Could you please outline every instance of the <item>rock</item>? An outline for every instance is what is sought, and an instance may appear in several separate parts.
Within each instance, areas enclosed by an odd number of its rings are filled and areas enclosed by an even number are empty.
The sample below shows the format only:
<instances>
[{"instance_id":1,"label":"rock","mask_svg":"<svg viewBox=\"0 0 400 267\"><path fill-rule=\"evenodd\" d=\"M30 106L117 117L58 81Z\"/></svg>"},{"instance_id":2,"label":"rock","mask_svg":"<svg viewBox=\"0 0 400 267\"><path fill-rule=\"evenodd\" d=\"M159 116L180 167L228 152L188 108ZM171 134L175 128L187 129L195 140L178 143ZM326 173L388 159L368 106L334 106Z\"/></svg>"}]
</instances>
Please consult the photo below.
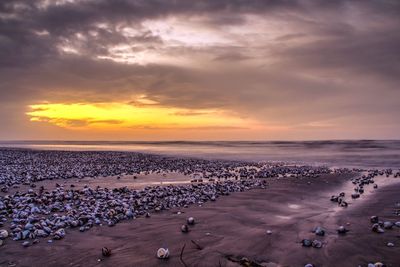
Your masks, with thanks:
<instances>
[{"instance_id":1,"label":"rock","mask_svg":"<svg viewBox=\"0 0 400 267\"><path fill-rule=\"evenodd\" d=\"M370 222L373 223L378 223L379 221L379 217L377 216L371 216L370 218Z\"/></svg>"},{"instance_id":2,"label":"rock","mask_svg":"<svg viewBox=\"0 0 400 267\"><path fill-rule=\"evenodd\" d=\"M52 239L59 240L65 237L65 231L62 227L61 229L58 229L54 234L54 238Z\"/></svg>"},{"instance_id":3,"label":"rock","mask_svg":"<svg viewBox=\"0 0 400 267\"><path fill-rule=\"evenodd\" d=\"M339 228L337 230L338 234L345 234L350 230L348 230L343 226L339 226Z\"/></svg>"},{"instance_id":4,"label":"rock","mask_svg":"<svg viewBox=\"0 0 400 267\"><path fill-rule=\"evenodd\" d=\"M189 217L187 220L187 224L190 225L194 225L195 223L195 221L193 217Z\"/></svg>"},{"instance_id":5,"label":"rock","mask_svg":"<svg viewBox=\"0 0 400 267\"><path fill-rule=\"evenodd\" d=\"M305 267L314 267L314 265L309 263L304 266Z\"/></svg>"},{"instance_id":6,"label":"rock","mask_svg":"<svg viewBox=\"0 0 400 267\"><path fill-rule=\"evenodd\" d=\"M170 254L168 248L159 248L157 251L157 258L162 259L168 259Z\"/></svg>"},{"instance_id":7,"label":"rock","mask_svg":"<svg viewBox=\"0 0 400 267\"><path fill-rule=\"evenodd\" d=\"M394 243L390 242L388 242L387 245L387 247L393 247L396 245Z\"/></svg>"},{"instance_id":8,"label":"rock","mask_svg":"<svg viewBox=\"0 0 400 267\"><path fill-rule=\"evenodd\" d=\"M0 232L0 240L6 239L9 235L7 230L1 229Z\"/></svg>"},{"instance_id":9,"label":"rock","mask_svg":"<svg viewBox=\"0 0 400 267\"><path fill-rule=\"evenodd\" d=\"M312 245L312 241L308 239L304 239L301 241L302 245L302 246L307 247L311 247Z\"/></svg>"},{"instance_id":10,"label":"rock","mask_svg":"<svg viewBox=\"0 0 400 267\"><path fill-rule=\"evenodd\" d=\"M316 235L320 236L324 236L325 234L325 230L321 227L317 226L319 227L315 227L313 231Z\"/></svg>"},{"instance_id":11,"label":"rock","mask_svg":"<svg viewBox=\"0 0 400 267\"><path fill-rule=\"evenodd\" d=\"M382 229L378 223L375 223L372 227L372 231L378 233L383 233L385 232L383 228Z\"/></svg>"},{"instance_id":12,"label":"rock","mask_svg":"<svg viewBox=\"0 0 400 267\"><path fill-rule=\"evenodd\" d=\"M28 241L24 241L22 244L23 247L29 247L30 246L30 242Z\"/></svg>"},{"instance_id":13,"label":"rock","mask_svg":"<svg viewBox=\"0 0 400 267\"><path fill-rule=\"evenodd\" d=\"M313 240L312 245L312 247L317 248L322 248L323 244L321 241L317 240Z\"/></svg>"},{"instance_id":14,"label":"rock","mask_svg":"<svg viewBox=\"0 0 400 267\"><path fill-rule=\"evenodd\" d=\"M188 233L189 232L189 228L187 224L185 224L181 226L181 231L184 233Z\"/></svg>"},{"instance_id":15,"label":"rock","mask_svg":"<svg viewBox=\"0 0 400 267\"><path fill-rule=\"evenodd\" d=\"M267 232L267 235L271 235L272 233L272 231L271 230L267 230L266 234Z\"/></svg>"},{"instance_id":16,"label":"rock","mask_svg":"<svg viewBox=\"0 0 400 267\"><path fill-rule=\"evenodd\" d=\"M105 247L103 247L102 250L102 254L104 257L108 257L111 256L111 250L109 248Z\"/></svg>"},{"instance_id":17,"label":"rock","mask_svg":"<svg viewBox=\"0 0 400 267\"><path fill-rule=\"evenodd\" d=\"M386 221L383 223L383 227L386 229L392 229L394 224L392 222Z\"/></svg>"}]
</instances>

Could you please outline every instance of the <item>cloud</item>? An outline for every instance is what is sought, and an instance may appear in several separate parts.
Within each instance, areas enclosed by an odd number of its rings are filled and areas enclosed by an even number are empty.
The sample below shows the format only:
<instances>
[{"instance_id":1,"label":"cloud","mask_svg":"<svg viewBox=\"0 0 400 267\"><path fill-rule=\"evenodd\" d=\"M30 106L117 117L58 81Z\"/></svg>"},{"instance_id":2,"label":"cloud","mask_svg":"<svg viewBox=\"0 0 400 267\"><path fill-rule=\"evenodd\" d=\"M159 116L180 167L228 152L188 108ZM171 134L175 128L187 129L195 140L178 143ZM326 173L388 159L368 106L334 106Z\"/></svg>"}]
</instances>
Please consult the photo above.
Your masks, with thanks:
<instances>
[{"instance_id":1,"label":"cloud","mask_svg":"<svg viewBox=\"0 0 400 267\"><path fill-rule=\"evenodd\" d=\"M135 1L77 0L39 1L5 0L0 2L0 112L3 116L0 121L6 128L0 139L31 125L25 114L28 105L40 103L119 102L187 109L192 116L200 109L218 109L243 119L256 120L261 125L301 128L305 125L334 125L327 128L345 136L368 136L368 127L384 127L386 132L382 136L398 136L399 129L398 86L400 74L400 39L398 32L400 25L400 3L396 1L342 1L302 0L294 1L226 0L193 2L184 0L170 1ZM345 128L358 127L355 133L347 134ZM138 101L139 95L146 95L144 99Z\"/></svg>"}]
</instances>

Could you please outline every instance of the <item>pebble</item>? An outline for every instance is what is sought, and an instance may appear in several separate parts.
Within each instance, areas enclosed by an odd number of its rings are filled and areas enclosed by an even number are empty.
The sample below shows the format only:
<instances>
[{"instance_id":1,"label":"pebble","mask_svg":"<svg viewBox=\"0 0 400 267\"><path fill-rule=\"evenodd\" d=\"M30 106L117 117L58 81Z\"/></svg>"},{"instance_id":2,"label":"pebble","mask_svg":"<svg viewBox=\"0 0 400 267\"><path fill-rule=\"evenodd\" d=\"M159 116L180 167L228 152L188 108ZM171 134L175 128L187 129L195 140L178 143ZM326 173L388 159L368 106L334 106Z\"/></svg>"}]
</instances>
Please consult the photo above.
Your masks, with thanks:
<instances>
[{"instance_id":1,"label":"pebble","mask_svg":"<svg viewBox=\"0 0 400 267\"><path fill-rule=\"evenodd\" d=\"M371 216L370 221L372 223L378 223L379 221L379 217L377 216Z\"/></svg>"},{"instance_id":2,"label":"pebble","mask_svg":"<svg viewBox=\"0 0 400 267\"><path fill-rule=\"evenodd\" d=\"M308 239L304 239L301 241L302 245L302 246L307 247L311 247L312 245L312 241Z\"/></svg>"},{"instance_id":3,"label":"pebble","mask_svg":"<svg viewBox=\"0 0 400 267\"><path fill-rule=\"evenodd\" d=\"M102 254L104 257L108 257L111 256L111 249L107 248L108 247L103 247L102 250Z\"/></svg>"},{"instance_id":4,"label":"pebble","mask_svg":"<svg viewBox=\"0 0 400 267\"><path fill-rule=\"evenodd\" d=\"M346 226L339 226L339 228L337 230L338 234L346 234L349 230L344 227Z\"/></svg>"},{"instance_id":5,"label":"pebble","mask_svg":"<svg viewBox=\"0 0 400 267\"><path fill-rule=\"evenodd\" d=\"M317 240L313 240L312 245L312 247L317 248L322 248L323 244L321 241Z\"/></svg>"},{"instance_id":6,"label":"pebble","mask_svg":"<svg viewBox=\"0 0 400 267\"><path fill-rule=\"evenodd\" d=\"M0 232L0 240L6 239L8 236L9 235L7 230L1 229Z\"/></svg>"},{"instance_id":7,"label":"pebble","mask_svg":"<svg viewBox=\"0 0 400 267\"><path fill-rule=\"evenodd\" d=\"M373 224L372 229L373 232L379 233L383 233L385 232L383 228L381 228L381 227L378 223L374 223L376 224Z\"/></svg>"},{"instance_id":8,"label":"pebble","mask_svg":"<svg viewBox=\"0 0 400 267\"><path fill-rule=\"evenodd\" d=\"M387 245L389 247L393 247L396 245L394 243L390 242L388 242Z\"/></svg>"},{"instance_id":9,"label":"pebble","mask_svg":"<svg viewBox=\"0 0 400 267\"><path fill-rule=\"evenodd\" d=\"M187 224L190 225L194 225L195 223L195 221L193 217L189 217L187 220Z\"/></svg>"},{"instance_id":10,"label":"pebble","mask_svg":"<svg viewBox=\"0 0 400 267\"><path fill-rule=\"evenodd\" d=\"M181 231L184 233L188 233L189 232L189 228L187 224L185 224L181 226Z\"/></svg>"},{"instance_id":11,"label":"pebble","mask_svg":"<svg viewBox=\"0 0 400 267\"><path fill-rule=\"evenodd\" d=\"M320 236L324 236L325 235L325 231L322 227L318 226L316 227L315 227L313 231L316 235Z\"/></svg>"},{"instance_id":12,"label":"pebble","mask_svg":"<svg viewBox=\"0 0 400 267\"><path fill-rule=\"evenodd\" d=\"M383 223L383 227L386 229L392 229L394 225L392 222L386 221Z\"/></svg>"}]
</instances>

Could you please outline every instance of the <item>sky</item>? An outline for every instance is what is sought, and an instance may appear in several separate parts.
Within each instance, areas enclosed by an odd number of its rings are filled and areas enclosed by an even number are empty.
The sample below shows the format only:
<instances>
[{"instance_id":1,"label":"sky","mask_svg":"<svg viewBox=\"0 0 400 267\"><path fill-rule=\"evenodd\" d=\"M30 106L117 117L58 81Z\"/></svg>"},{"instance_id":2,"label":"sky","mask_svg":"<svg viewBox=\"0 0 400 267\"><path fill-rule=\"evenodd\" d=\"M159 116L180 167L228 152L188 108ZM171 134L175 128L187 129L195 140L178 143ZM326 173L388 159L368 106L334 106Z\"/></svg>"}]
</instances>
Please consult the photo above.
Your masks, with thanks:
<instances>
[{"instance_id":1,"label":"sky","mask_svg":"<svg viewBox=\"0 0 400 267\"><path fill-rule=\"evenodd\" d=\"M305 140L338 139L400 139L400 1L394 0L206 0L200 1L178 0L1 0L0 6L0 140Z\"/></svg>"}]
</instances>

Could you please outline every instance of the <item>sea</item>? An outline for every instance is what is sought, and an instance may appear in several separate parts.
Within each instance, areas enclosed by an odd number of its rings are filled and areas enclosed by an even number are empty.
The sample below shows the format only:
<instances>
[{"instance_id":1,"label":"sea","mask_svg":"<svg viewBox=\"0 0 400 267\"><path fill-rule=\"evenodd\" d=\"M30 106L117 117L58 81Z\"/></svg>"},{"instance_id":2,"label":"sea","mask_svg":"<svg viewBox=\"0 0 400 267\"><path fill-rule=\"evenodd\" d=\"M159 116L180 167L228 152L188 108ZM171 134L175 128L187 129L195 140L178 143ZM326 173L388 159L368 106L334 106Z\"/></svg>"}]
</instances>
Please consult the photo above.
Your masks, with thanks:
<instances>
[{"instance_id":1,"label":"sea","mask_svg":"<svg viewBox=\"0 0 400 267\"><path fill-rule=\"evenodd\" d=\"M48 150L88 151L130 151L174 156L191 157L210 159L219 159L264 162L282 162L290 164L321 165L332 167L367 168L385 168L400 169L400 140L330 140L326 141L150 141L33 141L0 141L0 147L8 147Z\"/></svg>"}]
</instances>

